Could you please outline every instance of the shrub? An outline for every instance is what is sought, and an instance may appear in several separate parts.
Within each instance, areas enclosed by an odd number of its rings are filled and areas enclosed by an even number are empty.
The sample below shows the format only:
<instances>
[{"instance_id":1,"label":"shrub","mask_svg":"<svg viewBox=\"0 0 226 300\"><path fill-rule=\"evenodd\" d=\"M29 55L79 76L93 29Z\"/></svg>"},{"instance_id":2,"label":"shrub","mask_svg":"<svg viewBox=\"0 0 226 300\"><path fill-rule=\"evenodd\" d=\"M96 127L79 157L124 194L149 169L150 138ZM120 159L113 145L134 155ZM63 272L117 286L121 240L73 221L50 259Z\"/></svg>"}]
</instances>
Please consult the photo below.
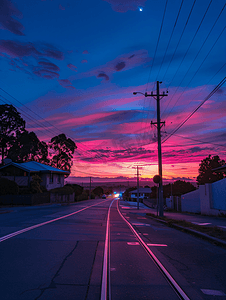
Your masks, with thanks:
<instances>
[{"instance_id":1,"label":"shrub","mask_svg":"<svg viewBox=\"0 0 226 300\"><path fill-rule=\"evenodd\" d=\"M88 200L89 194L88 195L86 191L83 191L81 195L77 196L76 200L79 201Z\"/></svg>"},{"instance_id":2,"label":"shrub","mask_svg":"<svg viewBox=\"0 0 226 300\"><path fill-rule=\"evenodd\" d=\"M55 188L50 190L49 192L51 193L55 193L63 195L67 195L75 193L74 192L73 188L69 186L65 186L63 187Z\"/></svg>"},{"instance_id":3,"label":"shrub","mask_svg":"<svg viewBox=\"0 0 226 300\"><path fill-rule=\"evenodd\" d=\"M4 178L1 178L0 181L0 195L17 195L19 192L19 187L17 183L8 179Z\"/></svg>"},{"instance_id":4,"label":"shrub","mask_svg":"<svg viewBox=\"0 0 226 300\"><path fill-rule=\"evenodd\" d=\"M42 181L42 180L39 176L35 174L35 175L32 176L31 187L32 193L42 193L42 190L40 184Z\"/></svg>"}]
</instances>

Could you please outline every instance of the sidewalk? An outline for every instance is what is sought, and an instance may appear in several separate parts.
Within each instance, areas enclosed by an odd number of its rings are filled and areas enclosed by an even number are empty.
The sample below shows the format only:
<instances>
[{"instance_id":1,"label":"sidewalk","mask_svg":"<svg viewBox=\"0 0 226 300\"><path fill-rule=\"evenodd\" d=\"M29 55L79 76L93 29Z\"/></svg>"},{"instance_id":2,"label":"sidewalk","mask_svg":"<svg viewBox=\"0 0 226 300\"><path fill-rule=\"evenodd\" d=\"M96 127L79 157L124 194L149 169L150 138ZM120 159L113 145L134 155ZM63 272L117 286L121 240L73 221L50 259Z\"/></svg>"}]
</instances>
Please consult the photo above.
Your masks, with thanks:
<instances>
[{"instance_id":1,"label":"sidewalk","mask_svg":"<svg viewBox=\"0 0 226 300\"><path fill-rule=\"evenodd\" d=\"M221 228L224 230L226 230L226 218L213 216L205 216L197 214L181 212L178 212L164 211L164 217L166 217L170 219L178 220L182 220L193 223L193 224L205 226L216 226ZM150 213L157 215L157 210L149 207ZM148 202L143 203L148 207Z\"/></svg>"},{"instance_id":2,"label":"sidewalk","mask_svg":"<svg viewBox=\"0 0 226 300\"><path fill-rule=\"evenodd\" d=\"M157 221L164 223L168 226L173 227L176 229L186 232L207 240L213 243L217 244L221 246L226 247L226 242L225 238L226 232L226 218L222 218L213 216L214 217L208 216L204 216L193 214L177 212L172 212L164 211L164 215L165 219L160 219L153 217L148 214L158 215L156 209L151 208L142 203L139 204L139 211L137 208L137 202L123 201L123 204L121 201L121 207L126 208L130 207L133 211L133 213L137 212L137 213L146 215L150 218L152 218ZM197 226L195 229L191 228L186 224L182 225L177 223L177 221L184 221L189 222ZM207 229L207 234L202 232L203 231L203 227ZM220 230L224 233L220 235L216 232ZM212 236L208 233L213 230ZM169 220L174 220L176 221L171 221L169 224ZM200 231L198 230L200 225ZM219 228L217 230L214 228Z\"/></svg>"}]
</instances>

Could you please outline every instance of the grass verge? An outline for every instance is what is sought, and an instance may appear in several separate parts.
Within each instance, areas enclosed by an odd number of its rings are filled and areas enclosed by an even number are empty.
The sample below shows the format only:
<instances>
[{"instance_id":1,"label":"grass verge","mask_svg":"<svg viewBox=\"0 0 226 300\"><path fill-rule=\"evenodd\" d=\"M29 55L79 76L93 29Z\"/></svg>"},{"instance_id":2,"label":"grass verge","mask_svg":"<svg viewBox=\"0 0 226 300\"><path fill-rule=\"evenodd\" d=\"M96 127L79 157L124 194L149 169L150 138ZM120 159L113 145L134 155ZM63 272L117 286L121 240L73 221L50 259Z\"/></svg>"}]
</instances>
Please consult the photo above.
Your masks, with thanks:
<instances>
[{"instance_id":1,"label":"grass verge","mask_svg":"<svg viewBox=\"0 0 226 300\"><path fill-rule=\"evenodd\" d=\"M182 227L194 230L198 232L206 234L212 237L213 237L226 241L226 231L216 226L205 226L193 224L193 223L182 220L178 220L170 219L169 218L156 216L156 215L151 213L147 213L147 216L150 216L159 220L165 221L163 222L170 227L173 227L173 225L177 225Z\"/></svg>"}]
</instances>

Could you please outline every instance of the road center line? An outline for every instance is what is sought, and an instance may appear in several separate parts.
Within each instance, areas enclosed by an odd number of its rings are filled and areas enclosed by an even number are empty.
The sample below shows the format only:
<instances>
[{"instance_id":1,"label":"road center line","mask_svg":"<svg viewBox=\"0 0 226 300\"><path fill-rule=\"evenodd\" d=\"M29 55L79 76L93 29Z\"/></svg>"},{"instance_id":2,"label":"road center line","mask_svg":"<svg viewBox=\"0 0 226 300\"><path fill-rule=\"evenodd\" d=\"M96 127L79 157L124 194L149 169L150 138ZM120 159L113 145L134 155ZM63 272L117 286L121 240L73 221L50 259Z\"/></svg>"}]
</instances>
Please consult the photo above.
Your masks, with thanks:
<instances>
[{"instance_id":1,"label":"road center line","mask_svg":"<svg viewBox=\"0 0 226 300\"><path fill-rule=\"evenodd\" d=\"M104 201L102 201L97 204L92 205L79 210L79 211L74 212L67 215L62 216L51 220L34 225L20 230L7 235L0 238L0 242L2 242L13 237L39 227L46 225L51 223L68 217L78 213L91 207L96 206L104 202L106 202L106 200ZM108 199L107 201L109 201Z\"/></svg>"},{"instance_id":2,"label":"road center line","mask_svg":"<svg viewBox=\"0 0 226 300\"><path fill-rule=\"evenodd\" d=\"M126 223L127 223L131 230L137 238L140 243L146 250L149 253L153 260L166 277L169 281L170 283L180 296L183 300L190 300L190 299L181 288L170 274L158 259L146 244L141 238L139 235L128 220L123 216L119 209L119 201L117 201L117 209L119 214Z\"/></svg>"},{"instance_id":3,"label":"road center line","mask_svg":"<svg viewBox=\"0 0 226 300\"><path fill-rule=\"evenodd\" d=\"M110 272L110 265L108 265L108 263L110 264L110 256L109 252L110 248L109 249L110 237L109 232L110 214L110 210L112 205L115 200L115 198L110 204L108 211L106 227L106 232L105 243L104 252L103 269L102 276L101 295L101 300L105 300L110 299L110 273L108 273L108 266ZM109 288L109 298L107 293L108 291L108 286Z\"/></svg>"}]
</instances>

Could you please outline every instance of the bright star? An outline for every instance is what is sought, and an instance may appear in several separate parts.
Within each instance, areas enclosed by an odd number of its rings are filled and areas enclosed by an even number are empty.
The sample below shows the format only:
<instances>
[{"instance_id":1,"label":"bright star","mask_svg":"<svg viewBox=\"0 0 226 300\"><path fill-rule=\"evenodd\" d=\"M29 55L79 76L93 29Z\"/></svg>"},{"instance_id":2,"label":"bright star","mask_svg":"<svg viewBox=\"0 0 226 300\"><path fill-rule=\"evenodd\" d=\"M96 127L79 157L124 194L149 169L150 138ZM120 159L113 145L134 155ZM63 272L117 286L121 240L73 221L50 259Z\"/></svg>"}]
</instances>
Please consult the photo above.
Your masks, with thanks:
<instances>
[{"instance_id":1,"label":"bright star","mask_svg":"<svg viewBox=\"0 0 226 300\"><path fill-rule=\"evenodd\" d=\"M139 10L140 12L144 10L143 9L142 7L139 7Z\"/></svg>"}]
</instances>

